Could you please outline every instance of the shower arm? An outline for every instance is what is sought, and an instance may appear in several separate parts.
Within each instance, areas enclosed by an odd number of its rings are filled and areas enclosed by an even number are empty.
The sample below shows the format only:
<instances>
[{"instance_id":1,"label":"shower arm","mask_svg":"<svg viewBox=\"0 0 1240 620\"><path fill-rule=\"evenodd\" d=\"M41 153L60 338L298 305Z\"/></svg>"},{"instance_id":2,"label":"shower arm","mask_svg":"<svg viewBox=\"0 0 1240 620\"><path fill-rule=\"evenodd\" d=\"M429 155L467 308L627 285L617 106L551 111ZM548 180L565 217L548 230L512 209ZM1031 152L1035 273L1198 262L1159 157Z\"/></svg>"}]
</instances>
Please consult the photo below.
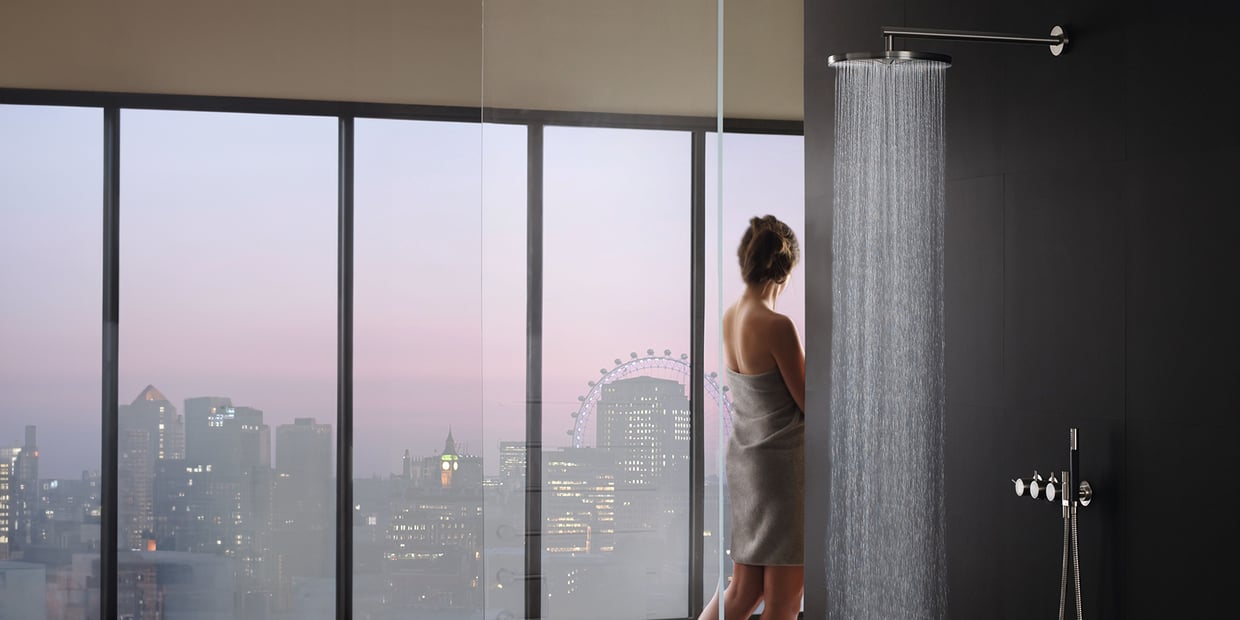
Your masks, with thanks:
<instances>
[{"instance_id":1,"label":"shower arm","mask_svg":"<svg viewBox=\"0 0 1240 620\"><path fill-rule=\"evenodd\" d=\"M895 51L894 40L896 37L963 41L1035 45L1047 45L1053 55L1058 56L1065 50L1069 38L1061 26L1055 25L1048 36L1033 36L1002 33L924 28L915 28L895 26L884 26L881 30L886 51Z\"/></svg>"}]
</instances>

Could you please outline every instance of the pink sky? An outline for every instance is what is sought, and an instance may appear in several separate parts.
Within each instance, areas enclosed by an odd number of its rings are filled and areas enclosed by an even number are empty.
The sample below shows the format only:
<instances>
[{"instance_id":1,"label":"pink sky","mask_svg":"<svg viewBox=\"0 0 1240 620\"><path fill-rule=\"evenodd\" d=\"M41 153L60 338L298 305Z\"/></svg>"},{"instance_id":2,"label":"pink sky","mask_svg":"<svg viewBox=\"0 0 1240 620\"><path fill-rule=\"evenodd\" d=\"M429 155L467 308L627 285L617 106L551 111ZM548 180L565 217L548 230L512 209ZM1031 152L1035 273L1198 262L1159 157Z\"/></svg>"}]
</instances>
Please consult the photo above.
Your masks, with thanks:
<instances>
[{"instance_id":1,"label":"pink sky","mask_svg":"<svg viewBox=\"0 0 1240 620\"><path fill-rule=\"evenodd\" d=\"M121 396L125 402L153 383L180 408L187 397L215 395L261 409L272 427L306 416L335 425L336 337L336 120L321 118L126 110L122 117ZM359 476L397 472L404 448L421 457L439 450L450 424L458 442L493 461L499 441L524 437L525 128L517 126L358 120L356 145L355 468ZM689 352L689 135L681 132L547 128L545 148L544 438L550 448L567 442L577 398L613 359L649 349ZM0 446L19 441L23 424L38 423L44 476L69 476L98 467L100 111L0 106L0 200L4 202L0 272L5 319L0 325ZM803 230L801 138L729 135L725 141L724 236L725 304L740 290L733 250L750 215L772 213ZM804 287L799 271L780 305L803 325ZM715 195L713 141L707 170L712 227ZM714 286L708 288L708 335L714 330ZM707 275L712 286L716 267L712 243ZM714 370L714 342L708 337L707 367Z\"/></svg>"}]
</instances>

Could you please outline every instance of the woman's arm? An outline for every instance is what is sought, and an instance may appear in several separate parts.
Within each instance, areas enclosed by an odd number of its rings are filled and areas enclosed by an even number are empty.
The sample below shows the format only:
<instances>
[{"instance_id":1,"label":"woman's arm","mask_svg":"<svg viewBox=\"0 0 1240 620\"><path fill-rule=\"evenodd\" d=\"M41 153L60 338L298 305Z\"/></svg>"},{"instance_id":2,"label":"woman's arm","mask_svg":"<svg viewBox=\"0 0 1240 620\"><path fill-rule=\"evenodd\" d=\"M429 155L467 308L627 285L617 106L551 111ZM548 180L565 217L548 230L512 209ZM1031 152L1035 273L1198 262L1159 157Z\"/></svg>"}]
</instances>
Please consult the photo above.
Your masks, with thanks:
<instances>
[{"instance_id":1,"label":"woman's arm","mask_svg":"<svg viewBox=\"0 0 1240 620\"><path fill-rule=\"evenodd\" d=\"M803 413L805 410L805 356L795 324L791 319L783 315L776 315L771 326L771 352L783 379L794 400Z\"/></svg>"}]
</instances>

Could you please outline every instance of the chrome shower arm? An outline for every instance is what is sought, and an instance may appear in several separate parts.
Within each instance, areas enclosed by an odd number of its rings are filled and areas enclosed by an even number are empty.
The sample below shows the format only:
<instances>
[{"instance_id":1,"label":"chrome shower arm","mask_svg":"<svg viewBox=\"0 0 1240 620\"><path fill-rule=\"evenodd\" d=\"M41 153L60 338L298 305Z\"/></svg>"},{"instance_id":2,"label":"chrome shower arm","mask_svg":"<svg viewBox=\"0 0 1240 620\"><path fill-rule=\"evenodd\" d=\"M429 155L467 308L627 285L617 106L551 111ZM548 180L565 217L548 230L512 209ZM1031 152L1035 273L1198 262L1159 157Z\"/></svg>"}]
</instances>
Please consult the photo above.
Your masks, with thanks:
<instances>
[{"instance_id":1,"label":"chrome shower arm","mask_svg":"<svg viewBox=\"0 0 1240 620\"><path fill-rule=\"evenodd\" d=\"M1048 36L1039 36L960 30L903 27L899 26L884 26L881 31L884 39L885 50L890 51L895 50L894 41L895 37L999 43L1038 45L1048 45L1053 55L1059 56L1068 43L1068 37L1062 26L1054 26Z\"/></svg>"}]
</instances>

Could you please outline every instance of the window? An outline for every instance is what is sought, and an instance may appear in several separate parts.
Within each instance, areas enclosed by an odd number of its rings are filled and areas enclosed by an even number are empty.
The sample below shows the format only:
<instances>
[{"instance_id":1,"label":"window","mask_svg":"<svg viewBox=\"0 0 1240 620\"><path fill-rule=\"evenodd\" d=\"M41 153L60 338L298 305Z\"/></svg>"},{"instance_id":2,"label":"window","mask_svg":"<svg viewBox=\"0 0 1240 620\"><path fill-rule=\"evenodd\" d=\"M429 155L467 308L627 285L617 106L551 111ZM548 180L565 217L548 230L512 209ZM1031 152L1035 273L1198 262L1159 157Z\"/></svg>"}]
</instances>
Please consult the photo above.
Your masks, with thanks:
<instances>
[{"instance_id":1,"label":"window","mask_svg":"<svg viewBox=\"0 0 1240 620\"><path fill-rule=\"evenodd\" d=\"M92 612L87 573L98 556L100 495L101 443L100 387L101 221L103 116L99 109L0 105L0 317L0 453L0 596L5 614L32 619L74 617Z\"/></svg>"},{"instance_id":2,"label":"window","mask_svg":"<svg viewBox=\"0 0 1240 620\"><path fill-rule=\"evenodd\" d=\"M353 617L522 617L528 582L539 588L545 617L676 618L690 614L690 590L712 596L728 538L717 438L727 394L707 386L702 404L689 401L690 344L696 329L706 334L704 365L711 387L719 383L716 270L722 270L725 306L741 292L733 251L750 216L772 213L803 234L802 141L799 136L728 134L724 163L722 263L716 248L716 142L706 133L706 270L692 274L694 130L552 125L574 114L511 118L500 124L439 120L442 111L410 108L402 119L355 119L353 544L336 539L339 125L335 117L143 109L120 112L120 269L117 292L120 300L118 451L115 462L100 463L100 213L103 119L99 109L0 105L0 342L0 598L21 617L60 619L97 613L101 472L114 471L119 480L117 600L120 616L189 613L244 618L326 618L334 615L336 553L353 554ZM525 581L527 501L539 507L541 581ZM804 327L804 276L799 268L778 307ZM694 433L706 436L705 488L693 488L690 460ZM541 409L541 460L531 464L526 422ZM695 536L703 537L705 575L691 574L689 554ZM706 316L690 316L694 280L706 284ZM704 496L704 532L692 532L692 502ZM526 466L541 469L542 493L526 493ZM247 107L202 98L203 107ZM542 390L539 403L527 403L527 387ZM531 170L542 190L526 195ZM706 428L692 422L700 406Z\"/></svg>"},{"instance_id":3,"label":"window","mask_svg":"<svg viewBox=\"0 0 1240 620\"><path fill-rule=\"evenodd\" d=\"M543 385L543 563L545 616L552 618L663 618L684 615L687 603L690 418L687 354L690 341L691 136L689 132L547 127L544 158Z\"/></svg>"},{"instance_id":4,"label":"window","mask_svg":"<svg viewBox=\"0 0 1240 620\"><path fill-rule=\"evenodd\" d=\"M144 617L159 610L241 617L331 618L334 607L334 430L336 414L337 122L334 118L127 110L121 114L121 313L119 387L124 403L119 411L119 613Z\"/></svg>"},{"instance_id":5,"label":"window","mask_svg":"<svg viewBox=\"0 0 1240 620\"><path fill-rule=\"evenodd\" d=\"M482 617L486 588L487 551L484 503L498 511L512 506L520 516L521 490L507 488L508 502L498 498L500 440L523 440L524 247L512 248L513 236L484 219L488 216L524 220L525 129L519 126L487 126L485 144L479 124L361 119L356 122L355 165L355 469L354 610L357 618L428 617ZM497 171L514 170L521 175L499 173L488 202L483 202L483 152ZM509 392L499 411L487 415L484 399L490 385ZM495 329L484 329L483 311L491 307L512 316L496 315ZM513 271L513 277L496 279L482 267L489 260L493 269ZM515 351L515 365L503 361ZM496 380L483 383L487 370ZM483 286L484 277L499 290Z\"/></svg>"}]
</instances>

